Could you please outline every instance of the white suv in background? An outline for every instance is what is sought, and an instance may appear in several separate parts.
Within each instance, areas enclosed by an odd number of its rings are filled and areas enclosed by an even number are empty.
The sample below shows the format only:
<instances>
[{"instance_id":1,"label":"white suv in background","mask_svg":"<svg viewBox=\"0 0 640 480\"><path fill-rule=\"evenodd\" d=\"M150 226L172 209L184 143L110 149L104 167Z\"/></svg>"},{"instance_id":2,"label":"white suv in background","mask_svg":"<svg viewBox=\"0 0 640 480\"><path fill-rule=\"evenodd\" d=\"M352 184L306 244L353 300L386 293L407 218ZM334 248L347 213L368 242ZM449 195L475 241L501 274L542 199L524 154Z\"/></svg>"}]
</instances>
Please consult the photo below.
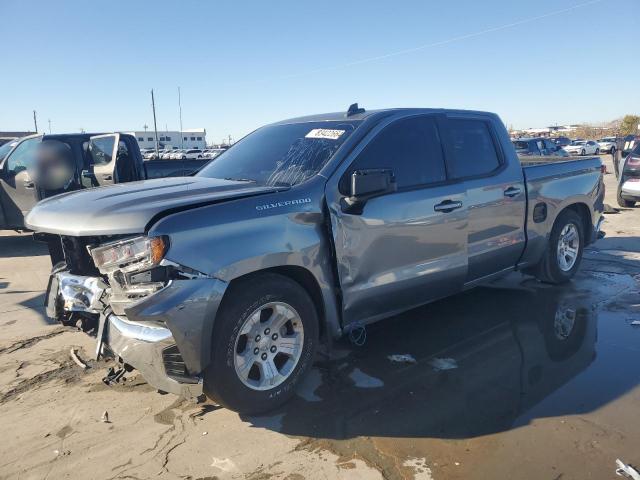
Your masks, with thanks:
<instances>
[{"instance_id":1,"label":"white suv in background","mask_svg":"<svg viewBox=\"0 0 640 480\"><path fill-rule=\"evenodd\" d=\"M563 148L571 155L589 155L593 154L598 155L600 152L600 148L597 142L590 140L575 140L569 145Z\"/></svg>"},{"instance_id":2,"label":"white suv in background","mask_svg":"<svg viewBox=\"0 0 640 480\"><path fill-rule=\"evenodd\" d=\"M617 137L606 137L598 140L597 142L602 153L609 153L614 154L617 148Z\"/></svg>"}]
</instances>

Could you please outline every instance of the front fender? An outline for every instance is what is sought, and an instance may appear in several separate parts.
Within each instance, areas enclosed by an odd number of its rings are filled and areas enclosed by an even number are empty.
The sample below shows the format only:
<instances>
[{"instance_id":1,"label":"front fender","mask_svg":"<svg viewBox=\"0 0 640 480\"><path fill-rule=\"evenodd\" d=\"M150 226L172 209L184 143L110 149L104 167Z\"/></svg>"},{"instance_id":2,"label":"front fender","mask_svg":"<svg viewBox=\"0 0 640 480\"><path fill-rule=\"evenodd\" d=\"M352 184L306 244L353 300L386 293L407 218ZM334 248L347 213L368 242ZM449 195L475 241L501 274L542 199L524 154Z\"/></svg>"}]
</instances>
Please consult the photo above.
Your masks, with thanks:
<instances>
[{"instance_id":1,"label":"front fender","mask_svg":"<svg viewBox=\"0 0 640 480\"><path fill-rule=\"evenodd\" d=\"M323 311L328 332L335 336L341 335L341 329L334 285L331 246L322 206L323 198L321 194L316 194L313 188L306 188L302 194L294 189L285 192L263 195L203 207L166 216L158 221L149 231L149 235L168 235L171 245L166 256L167 260L186 266L227 283L245 275L276 267L293 266L303 268L313 276L321 293Z\"/></svg>"}]
</instances>

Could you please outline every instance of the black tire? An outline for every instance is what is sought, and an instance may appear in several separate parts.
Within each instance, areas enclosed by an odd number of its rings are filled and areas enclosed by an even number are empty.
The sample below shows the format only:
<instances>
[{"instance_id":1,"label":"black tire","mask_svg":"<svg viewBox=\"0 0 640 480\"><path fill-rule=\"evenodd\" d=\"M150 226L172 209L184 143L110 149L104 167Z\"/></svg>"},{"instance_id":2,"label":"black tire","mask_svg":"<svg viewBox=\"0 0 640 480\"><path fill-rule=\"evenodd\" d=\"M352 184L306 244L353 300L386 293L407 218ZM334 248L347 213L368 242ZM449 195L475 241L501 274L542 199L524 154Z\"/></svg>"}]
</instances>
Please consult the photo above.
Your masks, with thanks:
<instances>
[{"instance_id":1,"label":"black tire","mask_svg":"<svg viewBox=\"0 0 640 480\"><path fill-rule=\"evenodd\" d=\"M312 365L317 347L319 335L319 321L315 306L309 295L301 285L287 277L272 273L256 274L233 285L226 294L215 322L212 341L211 363L206 369L204 375L204 391L207 396L223 406L243 414L257 414L272 410L283 404L294 395L295 389ZM283 302L294 308L302 322L304 337L303 345L298 362L283 382L273 388L266 390L256 390L244 384L236 372L234 361L236 344L236 340L245 321L260 307L271 302Z\"/></svg>"},{"instance_id":2,"label":"black tire","mask_svg":"<svg viewBox=\"0 0 640 480\"><path fill-rule=\"evenodd\" d=\"M586 154L586 153L585 149L582 149L580 154L581 156L585 156Z\"/></svg>"},{"instance_id":3,"label":"black tire","mask_svg":"<svg viewBox=\"0 0 640 480\"><path fill-rule=\"evenodd\" d=\"M600 154L600 150L598 147L595 152L595 155L599 155Z\"/></svg>"},{"instance_id":4,"label":"black tire","mask_svg":"<svg viewBox=\"0 0 640 480\"><path fill-rule=\"evenodd\" d=\"M542 282L554 284L560 284L568 282L574 276L578 269L581 261L585 242L585 235L583 222L580 216L572 210L564 210L557 218L552 229L548 245L543 257L535 270L534 275ZM558 257L558 245L563 228L569 224L574 224L577 230L579 243L577 257L571 269L565 271L561 269Z\"/></svg>"},{"instance_id":5,"label":"black tire","mask_svg":"<svg viewBox=\"0 0 640 480\"><path fill-rule=\"evenodd\" d=\"M631 208L635 207L635 201L631 200L627 200L622 197L620 188L618 188L617 193L617 202L620 207L627 208Z\"/></svg>"}]
</instances>

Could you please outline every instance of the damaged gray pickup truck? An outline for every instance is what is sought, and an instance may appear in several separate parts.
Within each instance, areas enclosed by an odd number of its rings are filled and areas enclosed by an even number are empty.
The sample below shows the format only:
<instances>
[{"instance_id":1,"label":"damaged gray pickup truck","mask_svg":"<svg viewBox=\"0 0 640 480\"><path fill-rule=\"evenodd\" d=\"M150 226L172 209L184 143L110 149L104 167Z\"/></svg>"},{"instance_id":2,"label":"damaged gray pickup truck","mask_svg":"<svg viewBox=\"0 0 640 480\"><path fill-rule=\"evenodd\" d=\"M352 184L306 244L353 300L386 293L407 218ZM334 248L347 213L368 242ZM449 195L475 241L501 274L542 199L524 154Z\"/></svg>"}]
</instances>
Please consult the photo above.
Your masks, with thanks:
<instances>
[{"instance_id":1,"label":"damaged gray pickup truck","mask_svg":"<svg viewBox=\"0 0 640 480\"><path fill-rule=\"evenodd\" d=\"M138 369L149 383L160 390L195 398L203 393L226 407L245 413L263 412L285 403L312 364L318 346L366 324L458 292L518 269L555 284L569 281L578 269L584 247L597 238L602 217L604 189L600 159L528 158L522 166L499 117L492 113L435 109L391 109L367 112L353 104L347 112L297 118L262 127L245 137L194 176L143 181L65 194L40 202L26 219L38 238L50 244L54 264L47 295L47 314L64 322L96 321L98 355L112 355L126 369Z\"/></svg>"}]
</instances>

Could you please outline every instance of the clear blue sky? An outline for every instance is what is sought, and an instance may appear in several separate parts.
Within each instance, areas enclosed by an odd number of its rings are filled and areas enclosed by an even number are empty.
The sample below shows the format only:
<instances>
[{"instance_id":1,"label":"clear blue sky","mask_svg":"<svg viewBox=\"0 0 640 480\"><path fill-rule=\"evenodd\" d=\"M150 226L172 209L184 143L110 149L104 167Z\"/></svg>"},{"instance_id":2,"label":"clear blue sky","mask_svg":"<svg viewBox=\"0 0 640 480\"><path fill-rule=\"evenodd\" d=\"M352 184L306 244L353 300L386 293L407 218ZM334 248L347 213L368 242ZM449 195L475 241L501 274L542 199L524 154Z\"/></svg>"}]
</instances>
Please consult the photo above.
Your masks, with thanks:
<instances>
[{"instance_id":1,"label":"clear blue sky","mask_svg":"<svg viewBox=\"0 0 640 480\"><path fill-rule=\"evenodd\" d=\"M229 134L237 138L265 123L292 116L340 110L357 101L366 108L413 106L483 109L498 112L506 123L521 128L569 123L607 121L628 113L640 114L640 0L602 0L584 5L584 0L509 1L505 0L393 1L352 0L296 1L122 1L0 0L0 44L5 55L0 77L0 130L32 129L32 110L37 109L40 129L47 129L47 119L51 119L53 132L129 130L153 125L149 91L155 88L159 129L178 129L177 85L182 89L184 128L206 127L209 141L217 141ZM574 10L552 14L577 5Z\"/></svg>"}]
</instances>

